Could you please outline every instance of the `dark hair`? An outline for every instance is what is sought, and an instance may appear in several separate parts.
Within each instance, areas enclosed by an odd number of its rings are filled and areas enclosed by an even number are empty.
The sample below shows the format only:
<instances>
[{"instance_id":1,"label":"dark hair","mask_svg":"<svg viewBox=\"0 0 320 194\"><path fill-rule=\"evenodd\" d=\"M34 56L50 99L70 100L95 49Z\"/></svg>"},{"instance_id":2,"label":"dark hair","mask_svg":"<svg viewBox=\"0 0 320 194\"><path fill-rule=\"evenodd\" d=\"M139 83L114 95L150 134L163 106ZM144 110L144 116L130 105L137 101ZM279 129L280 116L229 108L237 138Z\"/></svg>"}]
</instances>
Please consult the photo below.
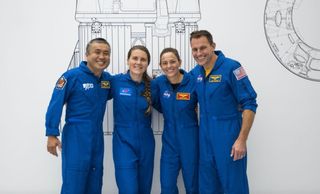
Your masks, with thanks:
<instances>
[{"instance_id":1,"label":"dark hair","mask_svg":"<svg viewBox=\"0 0 320 194\"><path fill-rule=\"evenodd\" d=\"M193 31L190 35L190 43L192 39L197 39L203 36L206 37L209 43L214 46L215 44L212 37L211 33L206 30L200 30L196 31Z\"/></svg>"},{"instance_id":2,"label":"dark hair","mask_svg":"<svg viewBox=\"0 0 320 194\"><path fill-rule=\"evenodd\" d=\"M168 53L169 53L169 52L174 54L180 63L181 61L181 59L179 54L177 50L177 49L169 47L168 48L164 48L161 53L160 56L160 66L161 64L161 56L162 58L163 54Z\"/></svg>"},{"instance_id":3,"label":"dark hair","mask_svg":"<svg viewBox=\"0 0 320 194\"><path fill-rule=\"evenodd\" d=\"M144 72L143 75L142 80L143 80L145 84L145 88L143 92L142 91L141 96L145 97L147 101L148 105L148 107L145 112L145 115L150 115L151 113L152 108L151 107L152 102L151 99L151 85L150 87L151 81L151 77L146 73L148 72ZM140 50L146 53L147 55L148 64L149 66L150 62L151 59L149 50L144 46L142 45L136 45L132 47L131 47L128 53L127 59L129 59L131 55L132 51L136 50Z\"/></svg>"},{"instance_id":4,"label":"dark hair","mask_svg":"<svg viewBox=\"0 0 320 194\"><path fill-rule=\"evenodd\" d=\"M101 43L106 44L109 48L110 49L111 49L110 45L107 41L106 39L102 38L95 38L91 40L90 41L87 45L86 48L86 54L88 55L92 44L95 43Z\"/></svg>"},{"instance_id":5,"label":"dark hair","mask_svg":"<svg viewBox=\"0 0 320 194\"><path fill-rule=\"evenodd\" d=\"M128 54L127 59L129 59L131 55L132 51L136 50L140 50L144 51L147 55L148 64L149 66L150 62L151 59L149 50L144 46L142 45L136 45L132 47L131 47L129 51L128 50Z\"/></svg>"}]
</instances>

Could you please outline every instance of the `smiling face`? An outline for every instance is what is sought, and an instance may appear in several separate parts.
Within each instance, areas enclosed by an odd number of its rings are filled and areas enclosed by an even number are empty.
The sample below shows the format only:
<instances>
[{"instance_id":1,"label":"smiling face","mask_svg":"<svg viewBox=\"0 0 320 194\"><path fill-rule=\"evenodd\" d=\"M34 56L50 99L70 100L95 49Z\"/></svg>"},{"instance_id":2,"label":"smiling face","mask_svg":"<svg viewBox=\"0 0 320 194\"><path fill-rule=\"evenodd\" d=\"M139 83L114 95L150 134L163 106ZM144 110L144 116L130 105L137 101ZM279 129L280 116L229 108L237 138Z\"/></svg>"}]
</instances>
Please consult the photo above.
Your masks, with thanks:
<instances>
[{"instance_id":1,"label":"smiling face","mask_svg":"<svg viewBox=\"0 0 320 194\"><path fill-rule=\"evenodd\" d=\"M178 78L179 76L179 70L181 65L181 61L178 57L180 56L176 56L173 52L164 52L166 53L162 53L160 60L160 66L162 70L167 77L168 79L172 79L173 80Z\"/></svg>"},{"instance_id":2,"label":"smiling face","mask_svg":"<svg viewBox=\"0 0 320 194\"><path fill-rule=\"evenodd\" d=\"M103 70L108 67L108 66L110 62L110 48L107 44L103 43L93 42L88 49L88 52L86 53L87 65L90 70L97 76L100 76Z\"/></svg>"},{"instance_id":3,"label":"smiling face","mask_svg":"<svg viewBox=\"0 0 320 194\"><path fill-rule=\"evenodd\" d=\"M148 56L146 52L140 49L133 49L128 57L127 63L129 67L130 73L132 75L140 77L141 76L142 78L143 73L147 71L147 69L149 62Z\"/></svg>"},{"instance_id":4,"label":"smiling face","mask_svg":"<svg viewBox=\"0 0 320 194\"><path fill-rule=\"evenodd\" d=\"M198 64L205 67L205 68L213 64L214 60L214 55L215 46L214 44L210 44L206 36L201 36L198 38L192 38L191 41L192 54L194 58Z\"/></svg>"}]
</instances>

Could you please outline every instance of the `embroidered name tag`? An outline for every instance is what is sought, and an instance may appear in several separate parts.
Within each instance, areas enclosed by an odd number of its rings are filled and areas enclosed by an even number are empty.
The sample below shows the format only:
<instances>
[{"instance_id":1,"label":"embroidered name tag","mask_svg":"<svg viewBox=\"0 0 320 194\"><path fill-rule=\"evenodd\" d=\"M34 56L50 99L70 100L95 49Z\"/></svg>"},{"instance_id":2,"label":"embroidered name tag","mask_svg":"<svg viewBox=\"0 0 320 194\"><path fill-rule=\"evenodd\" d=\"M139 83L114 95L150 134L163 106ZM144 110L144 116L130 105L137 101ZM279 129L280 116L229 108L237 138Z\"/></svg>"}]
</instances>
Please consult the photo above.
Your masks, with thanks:
<instances>
[{"instance_id":1,"label":"embroidered name tag","mask_svg":"<svg viewBox=\"0 0 320 194\"><path fill-rule=\"evenodd\" d=\"M221 82L222 75L210 75L209 80L209 82Z\"/></svg>"},{"instance_id":2,"label":"embroidered name tag","mask_svg":"<svg viewBox=\"0 0 320 194\"><path fill-rule=\"evenodd\" d=\"M176 95L176 99L179 100L190 100L190 93L184 93L178 92Z\"/></svg>"},{"instance_id":3,"label":"embroidered name tag","mask_svg":"<svg viewBox=\"0 0 320 194\"><path fill-rule=\"evenodd\" d=\"M108 89L110 88L110 82L108 81L101 81L101 88Z\"/></svg>"}]
</instances>

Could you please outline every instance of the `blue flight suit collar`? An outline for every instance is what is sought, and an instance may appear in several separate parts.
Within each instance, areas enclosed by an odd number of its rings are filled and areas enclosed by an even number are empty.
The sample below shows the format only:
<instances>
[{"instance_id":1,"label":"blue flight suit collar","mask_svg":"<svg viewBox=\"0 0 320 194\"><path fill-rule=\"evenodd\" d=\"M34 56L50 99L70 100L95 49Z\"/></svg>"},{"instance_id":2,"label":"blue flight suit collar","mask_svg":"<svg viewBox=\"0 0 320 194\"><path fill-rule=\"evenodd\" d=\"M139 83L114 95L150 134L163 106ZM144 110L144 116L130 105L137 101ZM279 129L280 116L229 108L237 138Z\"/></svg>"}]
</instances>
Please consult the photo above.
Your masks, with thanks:
<instances>
[{"instance_id":1,"label":"blue flight suit collar","mask_svg":"<svg viewBox=\"0 0 320 194\"><path fill-rule=\"evenodd\" d=\"M124 79L132 82L136 84L144 84L144 80L142 79L140 83L137 82L133 80L132 79L130 75L130 70L128 70L127 73L124 74Z\"/></svg>"},{"instance_id":2,"label":"blue flight suit collar","mask_svg":"<svg viewBox=\"0 0 320 194\"><path fill-rule=\"evenodd\" d=\"M190 78L190 76L185 70L181 69L179 69L180 73L183 74L183 78L180 84L180 85L184 85L187 84ZM167 83L167 84L171 84L167 77L165 76L164 76Z\"/></svg>"},{"instance_id":3,"label":"blue flight suit collar","mask_svg":"<svg viewBox=\"0 0 320 194\"><path fill-rule=\"evenodd\" d=\"M223 53L221 52L223 51L218 50L213 52L217 55L217 60L216 60L213 68L209 74L207 75L209 75L214 71L215 71L221 67L225 59L225 57ZM201 72L204 76L205 75L205 71L203 66L197 65L200 66Z\"/></svg>"},{"instance_id":4,"label":"blue flight suit collar","mask_svg":"<svg viewBox=\"0 0 320 194\"><path fill-rule=\"evenodd\" d=\"M94 74L88 67L87 65L87 61L81 61L79 68L84 72L91 75L97 79L97 81L102 81L100 80L106 79L106 78L103 72L102 73L100 77L98 77L95 75Z\"/></svg>"},{"instance_id":5,"label":"blue flight suit collar","mask_svg":"<svg viewBox=\"0 0 320 194\"><path fill-rule=\"evenodd\" d=\"M225 60L225 58L224 54L220 51L215 51L213 52L217 55L217 59L214 65L213 69L214 71L218 69L222 65L224 60Z\"/></svg>"}]
</instances>

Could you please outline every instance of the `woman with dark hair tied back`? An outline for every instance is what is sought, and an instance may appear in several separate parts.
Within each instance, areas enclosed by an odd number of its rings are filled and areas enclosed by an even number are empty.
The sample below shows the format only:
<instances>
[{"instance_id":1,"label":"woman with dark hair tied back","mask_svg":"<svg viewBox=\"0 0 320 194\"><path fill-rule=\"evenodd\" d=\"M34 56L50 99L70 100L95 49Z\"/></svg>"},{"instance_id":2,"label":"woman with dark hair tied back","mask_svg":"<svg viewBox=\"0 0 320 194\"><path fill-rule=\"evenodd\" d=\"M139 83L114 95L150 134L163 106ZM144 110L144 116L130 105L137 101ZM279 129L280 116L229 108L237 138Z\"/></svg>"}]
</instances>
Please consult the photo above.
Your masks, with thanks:
<instances>
[{"instance_id":1,"label":"woman with dark hair tied back","mask_svg":"<svg viewBox=\"0 0 320 194\"><path fill-rule=\"evenodd\" d=\"M150 62L150 54L147 48L140 45L132 47L128 52L127 63L130 69L124 74L119 74L113 77L112 82L113 111L114 117L113 148L113 157L115 169L116 182L119 190L119 194L150 194L151 190L154 164L154 160L155 142L153 132L151 128L151 94L150 83L151 79L147 73L147 68Z\"/></svg>"},{"instance_id":2,"label":"woman with dark hair tied back","mask_svg":"<svg viewBox=\"0 0 320 194\"><path fill-rule=\"evenodd\" d=\"M163 113L164 121L164 128L162 136L162 144L160 168L161 194L178 194L177 179L180 169L181 169L184 182L185 188L187 194L197 194L198 192L198 122L196 110L197 106L197 98L195 88L196 81L186 72L181 69L181 60L177 50L173 48L165 48L160 55L160 66L164 74L155 79L152 83L153 89L153 104L156 109Z\"/></svg>"}]
</instances>

